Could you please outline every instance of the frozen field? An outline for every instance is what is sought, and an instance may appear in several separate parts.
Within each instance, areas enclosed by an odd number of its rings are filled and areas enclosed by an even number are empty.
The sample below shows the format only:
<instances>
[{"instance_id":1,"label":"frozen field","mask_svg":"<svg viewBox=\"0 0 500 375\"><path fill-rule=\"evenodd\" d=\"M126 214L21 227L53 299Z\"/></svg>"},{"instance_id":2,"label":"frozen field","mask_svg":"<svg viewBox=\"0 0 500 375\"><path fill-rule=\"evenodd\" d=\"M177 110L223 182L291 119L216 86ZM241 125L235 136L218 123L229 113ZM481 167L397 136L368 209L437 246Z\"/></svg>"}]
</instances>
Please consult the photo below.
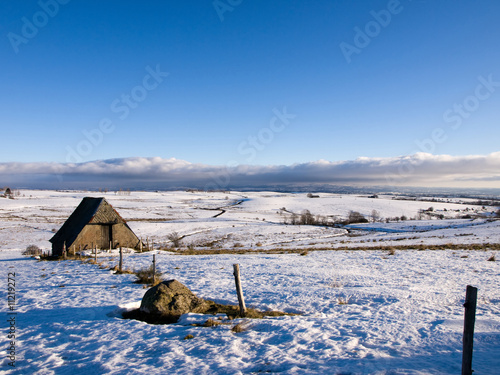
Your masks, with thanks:
<instances>
[{"instance_id":1,"label":"frozen field","mask_svg":"<svg viewBox=\"0 0 500 375\"><path fill-rule=\"evenodd\" d=\"M113 192L107 193L39 191L21 191L21 195L14 200L0 199L0 249L23 249L31 243L45 249L50 249L49 240L85 196L104 196L127 222L138 236L163 248L170 247L169 234L176 232L182 237L181 246L199 249L221 248L230 249L235 247L252 249L299 248L319 248L324 249L344 247L431 245L448 244L500 243L500 221L487 221L499 207L473 205L463 201L438 202L394 200L392 196L382 196L375 198L354 195L320 194L320 198L309 198L304 194L290 194L266 192L194 193L181 191L171 192L132 192L129 196L118 195ZM293 213L299 215L307 209L313 216L322 215L330 220L345 219L350 211L357 211L370 219L373 210L377 211L382 222L354 225L348 228L340 228L299 225L284 225L285 220L289 223ZM418 217L420 210L426 210L431 207L433 216L422 215L421 220L413 220L385 223L385 219L404 216L409 219ZM435 220L435 215L442 215L446 220ZM471 219L455 219L469 214Z\"/></svg>"},{"instance_id":2,"label":"frozen field","mask_svg":"<svg viewBox=\"0 0 500 375\"><path fill-rule=\"evenodd\" d=\"M4 276L15 271L18 309L16 319L17 374L237 374L268 373L293 374L460 374L465 287L469 284L479 288L473 366L476 374L496 374L500 365L500 302L499 221L487 220L497 208L452 202L397 201L388 196L374 198L320 193L320 198L307 198L305 194L245 193L132 192L130 196L108 194L44 191L22 191L17 200L0 199L0 266ZM232 263L240 263L245 298L248 306L298 313L302 315L246 321L247 331L233 334L231 327L237 322L212 328L190 326L207 321L207 316L186 314L174 325L149 325L142 322L119 319L120 311L137 307L145 291L142 286L133 283L134 275L116 275L106 269L117 264L116 254L100 254L101 267L76 261L45 262L23 257L20 252L31 243L48 250L54 229L58 229L84 196L105 196L138 235L165 247L171 246L166 236L175 231L184 237L181 244L200 250L218 248L276 249L317 248L333 250L309 252L306 256L290 253L279 254L209 255L188 256L156 250L158 265L165 278L180 280L200 297L226 303L237 303L232 270ZM430 206L449 220L410 220L401 222L356 224L347 229L284 225L283 216L308 210L314 214L345 217L351 209L368 216L375 208L382 218L401 216L413 217ZM400 250L397 246L447 245L476 244L483 250ZM125 267L138 269L150 265L152 253L126 254ZM346 251L334 249L342 246L369 247L373 250ZM375 248L383 245L395 246L395 255ZM3 358L0 373L8 372L7 360ZM454 218L465 213L475 215L469 219ZM487 261L495 253L498 261ZM6 301L6 280L2 299ZM190 333L194 339L183 340Z\"/></svg>"}]
</instances>

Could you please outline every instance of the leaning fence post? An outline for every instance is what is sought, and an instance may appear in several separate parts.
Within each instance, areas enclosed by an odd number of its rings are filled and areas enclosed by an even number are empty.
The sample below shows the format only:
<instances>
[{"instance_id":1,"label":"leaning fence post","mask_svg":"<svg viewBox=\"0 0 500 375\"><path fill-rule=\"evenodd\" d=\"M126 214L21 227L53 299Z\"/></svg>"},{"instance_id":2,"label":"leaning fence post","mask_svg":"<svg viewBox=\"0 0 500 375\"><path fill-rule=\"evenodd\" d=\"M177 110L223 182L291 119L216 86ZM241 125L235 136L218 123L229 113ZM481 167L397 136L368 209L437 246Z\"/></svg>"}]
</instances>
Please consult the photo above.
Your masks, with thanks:
<instances>
[{"instance_id":1,"label":"leaning fence post","mask_svg":"<svg viewBox=\"0 0 500 375\"><path fill-rule=\"evenodd\" d=\"M246 308L241 284L240 275L239 264L233 264L234 275L235 279L236 288L239 304L240 310L240 314L243 318L246 314Z\"/></svg>"},{"instance_id":2,"label":"leaning fence post","mask_svg":"<svg viewBox=\"0 0 500 375\"><path fill-rule=\"evenodd\" d=\"M123 260L123 254L122 247L120 247L119 252L120 257L119 260L119 272L122 272Z\"/></svg>"},{"instance_id":3,"label":"leaning fence post","mask_svg":"<svg viewBox=\"0 0 500 375\"><path fill-rule=\"evenodd\" d=\"M463 343L462 371L462 375L472 375L473 370L472 369L473 341L474 330L476 309L477 301L477 288L467 285L465 302L463 306L465 307L464 320Z\"/></svg>"}]
</instances>

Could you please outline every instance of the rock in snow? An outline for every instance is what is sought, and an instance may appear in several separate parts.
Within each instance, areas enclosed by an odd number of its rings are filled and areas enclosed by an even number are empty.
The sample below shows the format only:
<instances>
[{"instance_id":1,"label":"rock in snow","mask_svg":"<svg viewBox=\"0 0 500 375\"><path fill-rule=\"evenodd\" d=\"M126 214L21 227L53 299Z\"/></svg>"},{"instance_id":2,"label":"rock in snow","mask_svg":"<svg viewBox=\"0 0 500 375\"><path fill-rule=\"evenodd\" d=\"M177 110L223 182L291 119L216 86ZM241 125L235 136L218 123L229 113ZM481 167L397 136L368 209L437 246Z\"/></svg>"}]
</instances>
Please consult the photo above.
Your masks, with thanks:
<instances>
[{"instance_id":1,"label":"rock in snow","mask_svg":"<svg viewBox=\"0 0 500 375\"><path fill-rule=\"evenodd\" d=\"M177 280L167 280L157 285L148 290L144 295L139 309L123 313L123 317L129 319L136 319L155 324L170 323L174 323L178 321L181 315L188 313L207 314L226 314L231 320L240 316L239 307L234 305L225 305L216 303L210 300L205 300L198 297L188 288ZM262 318L266 316L296 315L291 313L286 313L278 311L260 311L248 307L244 316L248 318Z\"/></svg>"},{"instance_id":2,"label":"rock in snow","mask_svg":"<svg viewBox=\"0 0 500 375\"><path fill-rule=\"evenodd\" d=\"M153 287L146 292L142 300L140 308L141 312L158 318L162 318L168 320L177 320L183 314L191 312L194 313L203 313L209 309L213 304L198 297L188 288L177 280L167 280Z\"/></svg>"}]
</instances>

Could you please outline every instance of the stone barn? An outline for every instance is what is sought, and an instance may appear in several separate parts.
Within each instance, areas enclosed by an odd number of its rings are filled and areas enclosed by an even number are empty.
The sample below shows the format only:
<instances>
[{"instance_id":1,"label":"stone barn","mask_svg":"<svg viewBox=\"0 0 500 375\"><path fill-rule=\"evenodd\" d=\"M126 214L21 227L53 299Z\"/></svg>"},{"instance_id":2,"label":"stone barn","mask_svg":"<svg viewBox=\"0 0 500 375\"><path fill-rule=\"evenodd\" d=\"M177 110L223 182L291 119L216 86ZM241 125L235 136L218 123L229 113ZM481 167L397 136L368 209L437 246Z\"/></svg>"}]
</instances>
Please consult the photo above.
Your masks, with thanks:
<instances>
[{"instance_id":1,"label":"stone barn","mask_svg":"<svg viewBox=\"0 0 500 375\"><path fill-rule=\"evenodd\" d=\"M134 248L136 249L140 247L140 240L129 227L125 221L107 201L103 198L99 198L85 197L59 230L50 240L52 244L52 255L62 255L64 244L68 250L75 248L77 252L80 249L91 249L95 246L100 249L109 249L111 241L112 248L123 247Z\"/></svg>"}]
</instances>

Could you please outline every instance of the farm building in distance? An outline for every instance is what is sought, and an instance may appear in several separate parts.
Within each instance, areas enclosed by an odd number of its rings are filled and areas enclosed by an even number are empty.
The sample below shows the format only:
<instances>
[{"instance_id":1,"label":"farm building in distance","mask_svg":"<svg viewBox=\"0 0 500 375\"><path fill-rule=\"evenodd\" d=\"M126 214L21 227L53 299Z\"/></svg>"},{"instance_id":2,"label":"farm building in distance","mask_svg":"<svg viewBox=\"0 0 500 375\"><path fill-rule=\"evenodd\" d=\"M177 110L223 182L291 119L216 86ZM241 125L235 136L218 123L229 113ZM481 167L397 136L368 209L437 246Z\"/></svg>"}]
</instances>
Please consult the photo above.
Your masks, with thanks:
<instances>
[{"instance_id":1,"label":"farm building in distance","mask_svg":"<svg viewBox=\"0 0 500 375\"><path fill-rule=\"evenodd\" d=\"M125 221L107 201L103 198L99 198L85 197L79 205L55 235L49 240L52 244L52 255L62 255L64 246L69 250L90 249L94 246L100 249L109 249L111 244L112 248L122 247L139 248L141 241L130 228Z\"/></svg>"}]
</instances>

